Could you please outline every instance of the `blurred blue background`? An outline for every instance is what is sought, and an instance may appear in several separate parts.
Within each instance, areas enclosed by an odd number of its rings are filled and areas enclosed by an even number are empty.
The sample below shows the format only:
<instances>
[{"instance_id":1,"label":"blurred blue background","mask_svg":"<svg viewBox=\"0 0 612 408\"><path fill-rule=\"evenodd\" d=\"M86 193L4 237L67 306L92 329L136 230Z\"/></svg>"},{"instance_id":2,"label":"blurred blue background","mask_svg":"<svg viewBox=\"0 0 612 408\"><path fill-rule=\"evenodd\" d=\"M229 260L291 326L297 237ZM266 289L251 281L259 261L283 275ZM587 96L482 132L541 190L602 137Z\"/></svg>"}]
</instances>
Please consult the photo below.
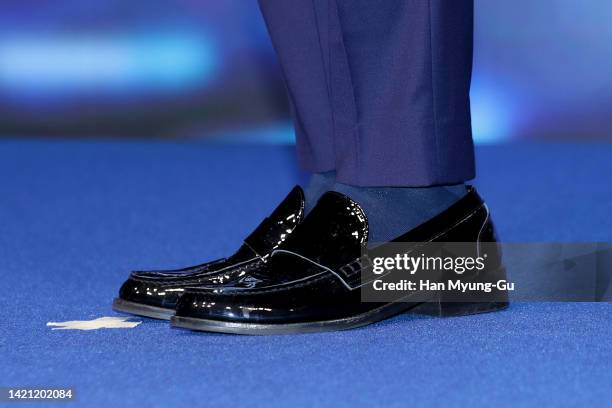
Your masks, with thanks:
<instances>
[{"instance_id":1,"label":"blurred blue background","mask_svg":"<svg viewBox=\"0 0 612 408\"><path fill-rule=\"evenodd\" d=\"M285 94L278 64L255 0L177 0L173 1L59 0L44 2L37 0L4 0L0 14L0 137L44 136L101 137L221 137L231 133L233 139L290 143L293 138ZM612 134L612 24L612 3L604 0L495 0L476 0L475 59L472 93L474 140L483 143L525 138L607 138Z\"/></svg>"}]
</instances>

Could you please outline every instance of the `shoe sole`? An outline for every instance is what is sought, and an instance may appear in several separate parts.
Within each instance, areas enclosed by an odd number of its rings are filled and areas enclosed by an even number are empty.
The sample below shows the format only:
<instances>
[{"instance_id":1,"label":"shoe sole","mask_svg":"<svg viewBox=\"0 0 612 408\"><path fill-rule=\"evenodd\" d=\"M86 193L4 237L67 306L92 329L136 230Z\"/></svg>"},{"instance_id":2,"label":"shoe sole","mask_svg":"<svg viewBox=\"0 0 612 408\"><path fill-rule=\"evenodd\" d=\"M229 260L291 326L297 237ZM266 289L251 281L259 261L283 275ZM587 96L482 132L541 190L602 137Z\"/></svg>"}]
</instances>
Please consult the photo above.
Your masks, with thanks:
<instances>
[{"instance_id":1,"label":"shoe sole","mask_svg":"<svg viewBox=\"0 0 612 408\"><path fill-rule=\"evenodd\" d=\"M461 316L499 311L505 309L509 306L509 302L457 303L445 303L433 302L431 303L393 303L385 305L362 314L346 318L333 320L299 323L277 324L267 324L231 322L180 316L172 316L170 324L174 327L199 331L247 335L277 335L307 333L346 330L369 325L406 312L417 314L431 315L439 317Z\"/></svg>"},{"instance_id":2,"label":"shoe sole","mask_svg":"<svg viewBox=\"0 0 612 408\"><path fill-rule=\"evenodd\" d=\"M162 320L170 320L176 310L173 309L165 308L128 301L120 298L114 298L112 307L115 311L137 315Z\"/></svg>"}]
</instances>

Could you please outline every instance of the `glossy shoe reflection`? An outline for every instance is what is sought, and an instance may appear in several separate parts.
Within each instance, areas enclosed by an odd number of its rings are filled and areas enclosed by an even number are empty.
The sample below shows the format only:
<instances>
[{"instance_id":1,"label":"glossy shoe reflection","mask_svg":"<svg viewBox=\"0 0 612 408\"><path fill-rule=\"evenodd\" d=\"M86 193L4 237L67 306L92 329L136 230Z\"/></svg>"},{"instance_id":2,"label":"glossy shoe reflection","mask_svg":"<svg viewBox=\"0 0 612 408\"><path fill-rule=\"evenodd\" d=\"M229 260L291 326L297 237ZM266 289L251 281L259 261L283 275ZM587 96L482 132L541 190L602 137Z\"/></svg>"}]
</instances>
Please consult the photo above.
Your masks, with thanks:
<instances>
[{"instance_id":1,"label":"glossy shoe reflection","mask_svg":"<svg viewBox=\"0 0 612 408\"><path fill-rule=\"evenodd\" d=\"M119 297L114 300L113 305L114 310L160 319L171 319L177 301L187 287L193 286L230 284L236 282L244 285L258 276L249 272L253 270L259 270L266 262L272 251L285 241L304 217L304 193L300 187L296 186L279 205L244 241L243 245L231 256L195 266L176 270L145 271L133 272L120 288Z\"/></svg>"},{"instance_id":2,"label":"glossy shoe reflection","mask_svg":"<svg viewBox=\"0 0 612 408\"><path fill-rule=\"evenodd\" d=\"M361 276L359 262L361 251L368 241L368 223L364 213L357 203L340 193L328 192L321 198L316 206L286 242L273 252L267 263L258 265L243 276L251 278L248 286L239 281L229 286L188 288L178 302L175 316L171 319L174 326L198 330L242 334L285 334L350 329L379 321L403 312L412 311L440 316L479 313L503 309L508 305L505 298L498 302L475 302L468 298L463 302L446 303L441 298L430 301L377 303L361 301ZM497 242L488 208L471 186L466 195L442 213L394 240L400 242ZM495 278L502 279L505 274L499 252L492 259Z\"/></svg>"}]
</instances>

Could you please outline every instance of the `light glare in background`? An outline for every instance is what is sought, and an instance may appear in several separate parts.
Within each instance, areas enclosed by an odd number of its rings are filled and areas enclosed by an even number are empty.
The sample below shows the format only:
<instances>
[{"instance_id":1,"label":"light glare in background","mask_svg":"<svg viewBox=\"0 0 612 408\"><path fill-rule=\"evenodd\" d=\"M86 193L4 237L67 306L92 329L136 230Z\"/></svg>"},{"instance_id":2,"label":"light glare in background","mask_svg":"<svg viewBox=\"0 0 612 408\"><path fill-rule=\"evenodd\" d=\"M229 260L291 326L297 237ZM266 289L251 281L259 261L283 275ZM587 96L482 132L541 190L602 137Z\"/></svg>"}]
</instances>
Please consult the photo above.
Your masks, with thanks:
<instances>
[{"instance_id":1,"label":"light glare in background","mask_svg":"<svg viewBox=\"0 0 612 408\"><path fill-rule=\"evenodd\" d=\"M88 92L94 90L98 92L145 91L180 91L196 84L201 85L210 80L217 66L212 44L200 34L194 35L173 33L167 34L145 36L133 35L81 38L56 36L39 38L14 36L0 40L0 89L14 96L62 96L68 92L73 93Z\"/></svg>"},{"instance_id":2,"label":"light glare in background","mask_svg":"<svg viewBox=\"0 0 612 408\"><path fill-rule=\"evenodd\" d=\"M516 123L514 113L514 109L507 95L504 94L504 88L496 88L491 82L479 77L475 77L472 82L470 96L472 119L472 126L473 138L475 143L490 143L508 140L512 138Z\"/></svg>"}]
</instances>

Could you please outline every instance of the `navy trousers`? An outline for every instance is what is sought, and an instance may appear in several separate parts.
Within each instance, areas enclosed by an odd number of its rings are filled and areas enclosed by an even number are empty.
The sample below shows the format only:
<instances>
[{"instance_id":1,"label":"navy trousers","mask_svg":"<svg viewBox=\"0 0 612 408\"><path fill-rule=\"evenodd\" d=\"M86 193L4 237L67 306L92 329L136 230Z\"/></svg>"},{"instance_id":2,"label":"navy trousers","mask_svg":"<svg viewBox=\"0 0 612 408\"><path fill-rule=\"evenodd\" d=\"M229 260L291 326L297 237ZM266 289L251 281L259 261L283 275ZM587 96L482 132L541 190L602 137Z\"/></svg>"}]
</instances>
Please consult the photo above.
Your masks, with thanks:
<instances>
[{"instance_id":1,"label":"navy trousers","mask_svg":"<svg viewBox=\"0 0 612 408\"><path fill-rule=\"evenodd\" d=\"M474 177L474 156L472 139L469 96L472 62L473 36L473 0L260 0L260 5L285 78L295 126L298 155L302 168L315 172L336 170L338 181L356 186L427 186L461 183Z\"/></svg>"}]
</instances>

